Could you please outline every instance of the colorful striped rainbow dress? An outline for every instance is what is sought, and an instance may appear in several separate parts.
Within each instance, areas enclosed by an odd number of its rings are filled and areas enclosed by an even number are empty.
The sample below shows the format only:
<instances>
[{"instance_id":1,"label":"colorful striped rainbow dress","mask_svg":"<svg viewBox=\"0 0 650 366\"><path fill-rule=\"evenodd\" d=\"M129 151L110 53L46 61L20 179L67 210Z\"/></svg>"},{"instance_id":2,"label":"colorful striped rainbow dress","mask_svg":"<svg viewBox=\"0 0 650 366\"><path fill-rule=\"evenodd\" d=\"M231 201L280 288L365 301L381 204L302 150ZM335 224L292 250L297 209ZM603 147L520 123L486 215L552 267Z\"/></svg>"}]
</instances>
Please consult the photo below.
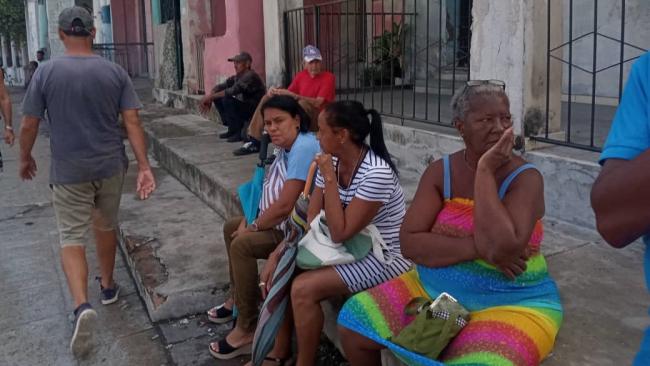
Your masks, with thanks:
<instances>
[{"instance_id":1,"label":"colorful striped rainbow dress","mask_svg":"<svg viewBox=\"0 0 650 366\"><path fill-rule=\"evenodd\" d=\"M412 270L395 279L351 297L344 306L339 315L339 324L387 347L408 365L504 365L527 366L538 365L551 351L563 317L559 294L555 283L548 274L546 262L539 249L543 238L543 227L540 220L535 227L529 243L530 250L533 254L527 262L527 270L514 280L510 280L493 266L479 259L446 267L432 268L418 265ZM392 343L389 339L398 333L415 318L404 314L404 306L415 297L435 298L443 291L451 294L472 313L470 322L451 342L441 356L440 361L431 360ZM451 197L451 190L449 161L445 156L445 202L431 231L452 237L465 237L473 234L473 200ZM520 172L533 167L527 163L515 171L506 179L500 189L500 198L504 196L508 186Z\"/></svg>"}]
</instances>

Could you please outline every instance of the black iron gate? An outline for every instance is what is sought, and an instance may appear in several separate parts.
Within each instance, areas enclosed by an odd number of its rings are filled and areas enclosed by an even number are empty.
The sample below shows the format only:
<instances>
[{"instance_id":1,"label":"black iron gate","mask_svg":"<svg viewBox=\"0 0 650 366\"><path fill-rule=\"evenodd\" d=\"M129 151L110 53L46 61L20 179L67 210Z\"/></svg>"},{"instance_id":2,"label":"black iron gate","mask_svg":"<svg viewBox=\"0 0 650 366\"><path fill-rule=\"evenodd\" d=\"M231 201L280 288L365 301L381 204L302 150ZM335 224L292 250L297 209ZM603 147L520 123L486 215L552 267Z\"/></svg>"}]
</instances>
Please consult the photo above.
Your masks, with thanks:
<instances>
[{"instance_id":1,"label":"black iron gate","mask_svg":"<svg viewBox=\"0 0 650 366\"><path fill-rule=\"evenodd\" d=\"M131 77L152 77L153 73L151 69L154 63L154 50L153 43L100 43L92 45L95 53L120 65L124 68Z\"/></svg>"},{"instance_id":2,"label":"black iron gate","mask_svg":"<svg viewBox=\"0 0 650 366\"><path fill-rule=\"evenodd\" d=\"M284 13L286 84L302 69L302 48L308 44L317 45L322 52L325 69L333 72L336 76L337 99L354 99L363 102L366 107L376 109L384 115L396 118L403 124L406 120L451 127L451 114L449 102L453 93L469 79L469 53L472 0L440 0L435 3L425 0L340 0L289 10Z\"/></svg>"},{"instance_id":3,"label":"black iron gate","mask_svg":"<svg viewBox=\"0 0 650 366\"><path fill-rule=\"evenodd\" d=\"M541 130L532 139L544 142L594 151L600 151L603 145L622 93L632 62L642 54L650 44L647 37L649 29L647 25L627 22L626 0L602 2L602 1L580 2L580 9L575 5L574 0L554 1L549 0L547 10L546 118ZM650 11L650 3L640 2L636 11ZM636 43L645 41L645 45L633 44L626 38L628 33L636 37Z\"/></svg>"}]
</instances>

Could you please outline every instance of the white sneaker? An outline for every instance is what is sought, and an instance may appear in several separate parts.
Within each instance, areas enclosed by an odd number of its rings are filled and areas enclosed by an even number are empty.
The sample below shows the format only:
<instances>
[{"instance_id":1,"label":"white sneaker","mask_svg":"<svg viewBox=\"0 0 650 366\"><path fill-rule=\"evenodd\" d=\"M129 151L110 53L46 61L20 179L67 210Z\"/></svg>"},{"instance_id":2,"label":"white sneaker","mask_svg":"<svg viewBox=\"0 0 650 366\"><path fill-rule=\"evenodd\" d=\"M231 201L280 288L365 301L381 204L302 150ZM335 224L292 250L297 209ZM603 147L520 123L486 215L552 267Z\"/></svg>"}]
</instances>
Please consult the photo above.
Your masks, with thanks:
<instances>
[{"instance_id":1,"label":"white sneaker","mask_svg":"<svg viewBox=\"0 0 650 366\"><path fill-rule=\"evenodd\" d=\"M88 303L86 303L81 305L77 308L72 337L70 343L70 348L74 356L78 357L86 355L92 346L92 338L96 320L97 314Z\"/></svg>"}]
</instances>

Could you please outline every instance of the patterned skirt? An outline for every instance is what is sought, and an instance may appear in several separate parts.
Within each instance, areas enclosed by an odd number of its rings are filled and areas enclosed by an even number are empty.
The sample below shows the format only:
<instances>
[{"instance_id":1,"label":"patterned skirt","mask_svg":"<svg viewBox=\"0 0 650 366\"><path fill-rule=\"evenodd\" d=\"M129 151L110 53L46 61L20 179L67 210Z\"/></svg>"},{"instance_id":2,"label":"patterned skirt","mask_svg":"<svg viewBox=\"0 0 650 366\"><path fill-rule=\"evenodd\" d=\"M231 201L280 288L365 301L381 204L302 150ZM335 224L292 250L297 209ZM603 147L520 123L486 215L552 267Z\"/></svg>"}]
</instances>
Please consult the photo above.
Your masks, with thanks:
<instances>
[{"instance_id":1,"label":"patterned skirt","mask_svg":"<svg viewBox=\"0 0 650 366\"><path fill-rule=\"evenodd\" d=\"M409 365L502 365L531 366L538 365L551 351L562 320L562 311L560 306L535 306L535 301L528 305L509 305L493 306L477 309L473 301L471 306L450 291L450 293L471 311L470 323L455 337L442 354L440 360L432 360L394 344L390 340L415 318L404 314L405 305L415 297L431 298L438 295L426 291L417 270L412 270L382 285L355 295L347 301L339 315L339 324L389 348L396 356Z\"/></svg>"}]
</instances>

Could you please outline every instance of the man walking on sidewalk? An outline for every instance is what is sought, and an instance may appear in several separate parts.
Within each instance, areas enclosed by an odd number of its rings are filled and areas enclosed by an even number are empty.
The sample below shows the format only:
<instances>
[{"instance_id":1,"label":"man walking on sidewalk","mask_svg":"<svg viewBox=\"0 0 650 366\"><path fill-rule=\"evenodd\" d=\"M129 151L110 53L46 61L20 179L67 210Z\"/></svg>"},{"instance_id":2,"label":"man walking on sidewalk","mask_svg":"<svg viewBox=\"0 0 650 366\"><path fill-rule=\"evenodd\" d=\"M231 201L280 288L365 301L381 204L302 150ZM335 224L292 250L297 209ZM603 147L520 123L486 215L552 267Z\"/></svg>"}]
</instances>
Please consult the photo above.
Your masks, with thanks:
<instances>
[{"instance_id":1,"label":"man walking on sidewalk","mask_svg":"<svg viewBox=\"0 0 650 366\"><path fill-rule=\"evenodd\" d=\"M89 227L92 222L96 240L97 255L101 274L99 278L101 303L107 305L117 301L120 289L113 279L117 240L115 228L125 171L128 164L118 119L122 114L127 135L138 163L137 191L141 199L145 199L155 190L155 181L147 158L145 139L138 115L141 105L127 74L121 67L92 53L92 44L95 33L92 16L85 8L75 6L63 10L59 17L59 36L65 47L65 55L42 64L35 73L26 93L23 104L23 119L20 134L20 175L23 180L31 180L38 170L31 153L37 135L39 123L46 110L50 127L51 160L50 177L53 204L60 236L62 264L75 305L75 321L70 346L76 356L84 355L90 348L94 322L97 315L88 301L87 292L88 268L84 251Z\"/></svg>"},{"instance_id":2,"label":"man walking on sidewalk","mask_svg":"<svg viewBox=\"0 0 650 366\"><path fill-rule=\"evenodd\" d=\"M14 140L14 135L12 123L12 107L10 98L8 93L4 84L4 72L0 68L0 109L1 115L4 119L3 138L4 142L10 146L13 146ZM0 172L4 171L3 170L3 163L1 151L0 152Z\"/></svg>"}]
</instances>

